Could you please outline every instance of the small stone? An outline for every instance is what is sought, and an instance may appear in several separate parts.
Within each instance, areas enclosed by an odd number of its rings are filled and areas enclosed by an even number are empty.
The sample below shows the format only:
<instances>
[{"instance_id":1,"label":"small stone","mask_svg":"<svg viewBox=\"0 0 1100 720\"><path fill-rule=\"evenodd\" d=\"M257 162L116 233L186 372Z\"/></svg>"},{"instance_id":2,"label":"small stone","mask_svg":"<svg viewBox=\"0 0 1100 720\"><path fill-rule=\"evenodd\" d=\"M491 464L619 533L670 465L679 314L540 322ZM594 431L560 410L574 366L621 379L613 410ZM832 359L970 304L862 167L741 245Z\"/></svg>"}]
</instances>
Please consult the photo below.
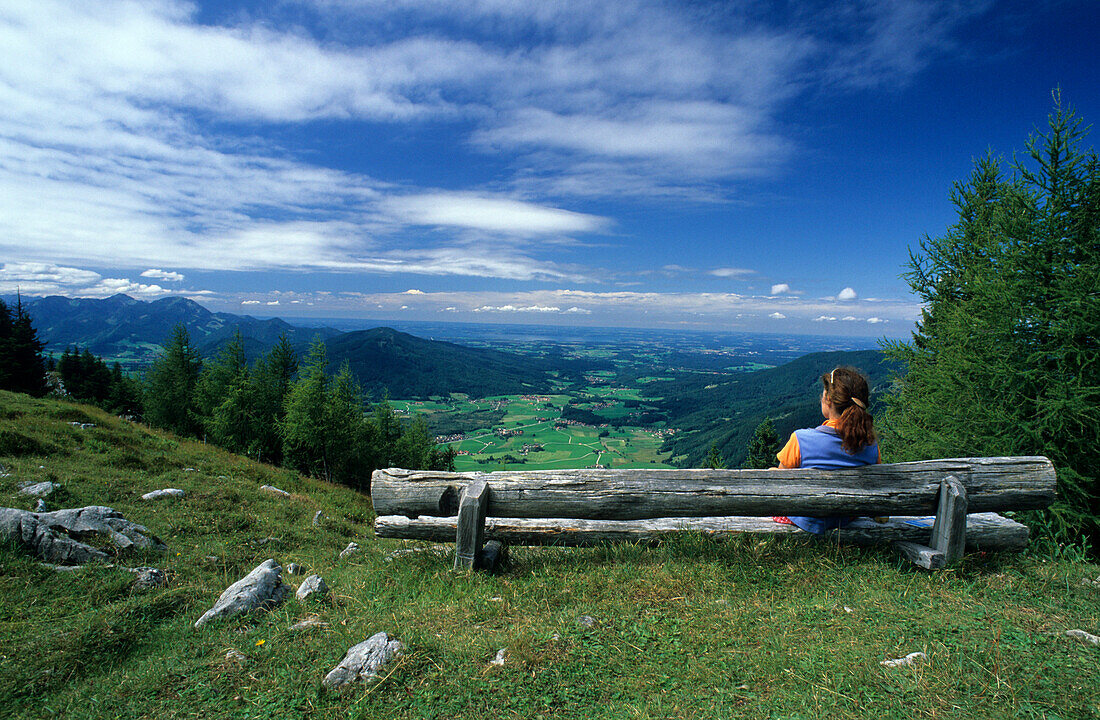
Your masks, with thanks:
<instances>
[{"instance_id":1,"label":"small stone","mask_svg":"<svg viewBox=\"0 0 1100 720\"><path fill-rule=\"evenodd\" d=\"M223 475L219 475L215 478L218 480L230 480L229 476Z\"/></svg>"},{"instance_id":2,"label":"small stone","mask_svg":"<svg viewBox=\"0 0 1100 720\"><path fill-rule=\"evenodd\" d=\"M585 615L578 618L577 623L583 627L592 628L596 624L596 620L592 617L587 615Z\"/></svg>"},{"instance_id":3,"label":"small stone","mask_svg":"<svg viewBox=\"0 0 1100 720\"><path fill-rule=\"evenodd\" d=\"M1085 579L1082 580L1081 585L1086 586L1100 588L1100 575L1095 580Z\"/></svg>"},{"instance_id":4,"label":"small stone","mask_svg":"<svg viewBox=\"0 0 1100 720\"><path fill-rule=\"evenodd\" d=\"M36 502L34 512L41 513L48 512L48 507L43 499L39 498Z\"/></svg>"},{"instance_id":5,"label":"small stone","mask_svg":"<svg viewBox=\"0 0 1100 720\"><path fill-rule=\"evenodd\" d=\"M902 658L881 661L880 664L886 667L899 667L908 666L920 661L923 661L926 657L925 653L917 651L909 654Z\"/></svg>"},{"instance_id":6,"label":"small stone","mask_svg":"<svg viewBox=\"0 0 1100 720\"><path fill-rule=\"evenodd\" d=\"M312 521L312 525L319 528L321 520L324 516L322 511L318 510L313 517Z\"/></svg>"},{"instance_id":7,"label":"small stone","mask_svg":"<svg viewBox=\"0 0 1100 720\"><path fill-rule=\"evenodd\" d=\"M327 585L321 576L315 574L306 578L299 587L296 593L296 598L301 601L304 601L311 598L322 600L327 596L329 590Z\"/></svg>"},{"instance_id":8,"label":"small stone","mask_svg":"<svg viewBox=\"0 0 1100 720\"><path fill-rule=\"evenodd\" d=\"M269 485L264 485L260 487L260 490L282 497L290 497L290 493L273 486Z\"/></svg>"},{"instance_id":9,"label":"small stone","mask_svg":"<svg viewBox=\"0 0 1100 720\"><path fill-rule=\"evenodd\" d=\"M284 544L283 540L280 538L270 536L254 542L255 545L261 547L269 544L280 545Z\"/></svg>"},{"instance_id":10,"label":"small stone","mask_svg":"<svg viewBox=\"0 0 1100 720\"><path fill-rule=\"evenodd\" d=\"M25 482L20 484L20 489L18 493L20 495L43 498L47 497L61 487L59 484L49 481L41 482Z\"/></svg>"},{"instance_id":11,"label":"small stone","mask_svg":"<svg viewBox=\"0 0 1100 720\"><path fill-rule=\"evenodd\" d=\"M560 635L557 633L553 633L550 639L551 641L556 642L560 641Z\"/></svg>"},{"instance_id":12,"label":"small stone","mask_svg":"<svg viewBox=\"0 0 1100 720\"><path fill-rule=\"evenodd\" d=\"M183 472L197 472L197 469L192 467L187 467L189 468L183 468Z\"/></svg>"},{"instance_id":13,"label":"small stone","mask_svg":"<svg viewBox=\"0 0 1100 720\"><path fill-rule=\"evenodd\" d=\"M247 659L244 654L234 649L230 649L226 654L225 658L227 662L238 664L244 664Z\"/></svg>"},{"instance_id":14,"label":"small stone","mask_svg":"<svg viewBox=\"0 0 1100 720\"><path fill-rule=\"evenodd\" d=\"M490 665L499 666L503 666L506 662L508 656L508 652L506 648L502 648L498 650L494 659L489 662Z\"/></svg>"},{"instance_id":15,"label":"small stone","mask_svg":"<svg viewBox=\"0 0 1100 720\"><path fill-rule=\"evenodd\" d=\"M204 556L204 561L211 563L217 563L220 559L216 556Z\"/></svg>"},{"instance_id":16,"label":"small stone","mask_svg":"<svg viewBox=\"0 0 1100 720\"><path fill-rule=\"evenodd\" d=\"M729 605L729 600L725 598L720 598L716 600L715 599L714 604L718 605L727 606Z\"/></svg>"},{"instance_id":17,"label":"small stone","mask_svg":"<svg viewBox=\"0 0 1100 720\"><path fill-rule=\"evenodd\" d=\"M133 589L141 591L154 589L161 586L167 585L167 577L164 571L157 568L149 567L130 568L130 571L136 575L132 586Z\"/></svg>"},{"instance_id":18,"label":"small stone","mask_svg":"<svg viewBox=\"0 0 1100 720\"><path fill-rule=\"evenodd\" d=\"M288 574L293 575L299 575L302 571L302 566L296 563L288 563L287 570Z\"/></svg>"},{"instance_id":19,"label":"small stone","mask_svg":"<svg viewBox=\"0 0 1100 720\"><path fill-rule=\"evenodd\" d=\"M340 552L339 558L343 559L358 552L360 548L358 544L354 542L349 542L348 546Z\"/></svg>"},{"instance_id":20,"label":"small stone","mask_svg":"<svg viewBox=\"0 0 1100 720\"><path fill-rule=\"evenodd\" d=\"M327 674L323 681L325 687L334 689L355 681L367 681L376 679L382 667L393 659L401 655L404 645L397 640L390 640L386 632L379 632L348 650L343 659L334 669Z\"/></svg>"},{"instance_id":21,"label":"small stone","mask_svg":"<svg viewBox=\"0 0 1100 720\"><path fill-rule=\"evenodd\" d=\"M847 606L843 606L843 609L845 613L852 613L853 611L853 609Z\"/></svg>"},{"instance_id":22,"label":"small stone","mask_svg":"<svg viewBox=\"0 0 1100 720\"><path fill-rule=\"evenodd\" d=\"M314 628L326 628L330 625L316 616L308 616L295 624L289 628L292 631L299 631Z\"/></svg>"},{"instance_id":23,"label":"small stone","mask_svg":"<svg viewBox=\"0 0 1100 720\"><path fill-rule=\"evenodd\" d=\"M186 494L184 490L175 488L167 488L149 492L142 495L140 499L147 500L154 500L175 497L182 497Z\"/></svg>"},{"instance_id":24,"label":"small stone","mask_svg":"<svg viewBox=\"0 0 1100 720\"><path fill-rule=\"evenodd\" d=\"M1093 645L1100 645L1100 636L1095 635L1086 631L1078 629L1073 629L1066 632L1067 636L1076 638Z\"/></svg>"},{"instance_id":25,"label":"small stone","mask_svg":"<svg viewBox=\"0 0 1100 720\"><path fill-rule=\"evenodd\" d=\"M253 611L270 608L282 602L289 590L281 579L281 567L272 559L268 559L243 578L229 586L219 597L214 606L200 617L194 627L199 628L215 618L229 617Z\"/></svg>"}]
</instances>

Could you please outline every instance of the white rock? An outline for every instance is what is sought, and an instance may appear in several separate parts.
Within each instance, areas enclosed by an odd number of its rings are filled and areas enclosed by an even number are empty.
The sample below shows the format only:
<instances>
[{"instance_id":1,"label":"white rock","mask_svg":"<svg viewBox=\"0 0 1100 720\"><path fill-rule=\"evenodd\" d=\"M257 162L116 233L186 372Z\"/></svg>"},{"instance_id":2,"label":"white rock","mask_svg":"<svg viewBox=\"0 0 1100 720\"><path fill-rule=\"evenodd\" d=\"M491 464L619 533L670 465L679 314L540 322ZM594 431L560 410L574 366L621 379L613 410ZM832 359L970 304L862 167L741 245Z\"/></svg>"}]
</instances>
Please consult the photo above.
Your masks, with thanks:
<instances>
[{"instance_id":1,"label":"white rock","mask_svg":"<svg viewBox=\"0 0 1100 720\"><path fill-rule=\"evenodd\" d=\"M1087 579L1082 579L1081 585L1093 587L1100 588L1100 575L1095 580Z\"/></svg>"},{"instance_id":2,"label":"white rock","mask_svg":"<svg viewBox=\"0 0 1100 720\"><path fill-rule=\"evenodd\" d=\"M302 571L302 567L297 563L288 563L287 570L288 574L293 575L299 575Z\"/></svg>"},{"instance_id":3,"label":"white rock","mask_svg":"<svg viewBox=\"0 0 1100 720\"><path fill-rule=\"evenodd\" d=\"M577 623L583 627L592 628L596 622L594 618L590 616L586 615L578 618Z\"/></svg>"},{"instance_id":4,"label":"white rock","mask_svg":"<svg viewBox=\"0 0 1100 720\"><path fill-rule=\"evenodd\" d=\"M922 661L926 658L925 653L917 651L909 654L902 658L881 661L880 664L886 667L899 667L911 665L919 661Z\"/></svg>"},{"instance_id":5,"label":"white rock","mask_svg":"<svg viewBox=\"0 0 1100 720\"><path fill-rule=\"evenodd\" d=\"M325 628L330 625L319 618L315 616L310 616L303 619L289 628L292 631L299 631L314 628Z\"/></svg>"},{"instance_id":6,"label":"white rock","mask_svg":"<svg viewBox=\"0 0 1100 720\"><path fill-rule=\"evenodd\" d=\"M34 512L37 513L43 513L48 512L48 507L44 500L38 497L36 504Z\"/></svg>"},{"instance_id":7,"label":"white rock","mask_svg":"<svg viewBox=\"0 0 1100 720\"><path fill-rule=\"evenodd\" d=\"M230 649L226 654L225 658L227 662L232 662L238 664L244 664L247 658L244 654L234 649Z\"/></svg>"},{"instance_id":8,"label":"white rock","mask_svg":"<svg viewBox=\"0 0 1100 720\"><path fill-rule=\"evenodd\" d=\"M153 500L172 497L182 497L186 494L184 490L175 488L164 488L166 489L155 490L142 495L140 499L147 500Z\"/></svg>"},{"instance_id":9,"label":"white rock","mask_svg":"<svg viewBox=\"0 0 1100 720\"><path fill-rule=\"evenodd\" d=\"M36 483L30 482L21 483L18 495L43 498L48 496L61 487L59 484L48 481L45 481Z\"/></svg>"},{"instance_id":10,"label":"white rock","mask_svg":"<svg viewBox=\"0 0 1100 720\"><path fill-rule=\"evenodd\" d=\"M268 559L243 578L229 586L219 597L215 605L198 619L194 626L198 628L219 617L229 617L248 612L270 608L282 602L288 592L288 588L281 580L281 567L272 559Z\"/></svg>"},{"instance_id":11,"label":"white rock","mask_svg":"<svg viewBox=\"0 0 1100 720\"><path fill-rule=\"evenodd\" d=\"M494 659L489 662L490 665L499 666L503 666L506 662L508 656L508 652L506 648L502 648L498 650Z\"/></svg>"},{"instance_id":12,"label":"white rock","mask_svg":"<svg viewBox=\"0 0 1100 720\"><path fill-rule=\"evenodd\" d=\"M268 492L282 497L290 497L290 493L273 486L269 485L264 485L260 487L261 492L262 491Z\"/></svg>"},{"instance_id":13,"label":"white rock","mask_svg":"<svg viewBox=\"0 0 1100 720\"><path fill-rule=\"evenodd\" d=\"M296 598L301 601L311 598L320 600L327 596L329 589L321 576L315 574L306 578L299 587L296 593Z\"/></svg>"},{"instance_id":14,"label":"white rock","mask_svg":"<svg viewBox=\"0 0 1100 720\"><path fill-rule=\"evenodd\" d=\"M318 510L315 514L312 521L312 525L316 527L320 526L320 522L324 516L322 511Z\"/></svg>"},{"instance_id":15,"label":"white rock","mask_svg":"<svg viewBox=\"0 0 1100 720\"><path fill-rule=\"evenodd\" d=\"M84 507L37 513L11 508L0 508L0 537L14 543L39 559L49 563L72 565L96 561L107 562L110 558L104 551L83 542L93 535L108 541L121 551L144 549L162 552L168 548L145 527L129 521L112 508L100 506Z\"/></svg>"},{"instance_id":16,"label":"white rock","mask_svg":"<svg viewBox=\"0 0 1100 720\"><path fill-rule=\"evenodd\" d=\"M1066 636L1077 638L1093 645L1100 645L1100 636L1095 635L1086 631L1078 629L1073 629L1066 632Z\"/></svg>"},{"instance_id":17,"label":"white rock","mask_svg":"<svg viewBox=\"0 0 1100 720\"><path fill-rule=\"evenodd\" d=\"M324 686L330 688L338 688L350 682L376 679L382 667L396 657L400 656L404 646L399 641L391 640L385 632L379 632L348 650L343 659L334 669L327 674L323 681Z\"/></svg>"},{"instance_id":18,"label":"white rock","mask_svg":"<svg viewBox=\"0 0 1100 720\"><path fill-rule=\"evenodd\" d=\"M149 567L128 568L135 576L132 588L136 590L150 590L167 584L167 577L164 571L157 568Z\"/></svg>"},{"instance_id":19,"label":"white rock","mask_svg":"<svg viewBox=\"0 0 1100 720\"><path fill-rule=\"evenodd\" d=\"M348 546L343 550L340 553L339 557L342 559L354 554L358 552L360 548L358 544L354 542L349 542Z\"/></svg>"}]
</instances>

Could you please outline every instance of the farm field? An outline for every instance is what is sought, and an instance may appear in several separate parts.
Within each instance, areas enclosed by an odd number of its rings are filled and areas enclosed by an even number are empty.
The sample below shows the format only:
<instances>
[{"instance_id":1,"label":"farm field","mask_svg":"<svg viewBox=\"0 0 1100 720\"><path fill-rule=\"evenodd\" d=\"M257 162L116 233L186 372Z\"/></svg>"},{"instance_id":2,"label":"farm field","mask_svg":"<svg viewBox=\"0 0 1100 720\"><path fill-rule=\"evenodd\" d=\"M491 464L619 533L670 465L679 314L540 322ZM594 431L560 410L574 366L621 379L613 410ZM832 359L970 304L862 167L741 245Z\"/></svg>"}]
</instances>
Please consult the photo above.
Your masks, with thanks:
<instances>
[{"instance_id":1,"label":"farm field","mask_svg":"<svg viewBox=\"0 0 1100 720\"><path fill-rule=\"evenodd\" d=\"M583 392L542 395L516 395L474 399L459 394L422 401L390 401L397 412L408 417L422 416L434 428L446 427L445 422L461 418L490 417L497 422L455 433L442 433L437 436L441 447L450 445L459 453L455 460L456 470L512 470L565 469L601 466L611 468L649 467L670 467L668 453L661 453L660 448L668 429L662 427L622 425L616 428L607 423L591 424L563 418L563 408L594 412L610 421L628 418L639 406L638 389L606 385L588 386Z\"/></svg>"}]
</instances>

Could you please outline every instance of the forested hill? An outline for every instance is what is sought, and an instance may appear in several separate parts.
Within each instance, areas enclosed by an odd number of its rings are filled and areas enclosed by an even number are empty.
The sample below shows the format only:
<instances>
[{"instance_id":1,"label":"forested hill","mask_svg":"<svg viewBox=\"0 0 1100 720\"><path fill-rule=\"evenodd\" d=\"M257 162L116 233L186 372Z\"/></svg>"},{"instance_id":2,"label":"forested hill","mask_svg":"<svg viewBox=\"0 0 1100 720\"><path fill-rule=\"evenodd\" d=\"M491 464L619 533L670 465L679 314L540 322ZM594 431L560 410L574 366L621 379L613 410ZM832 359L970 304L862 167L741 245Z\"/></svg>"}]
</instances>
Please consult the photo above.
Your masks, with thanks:
<instances>
[{"instance_id":1,"label":"forested hill","mask_svg":"<svg viewBox=\"0 0 1100 720\"><path fill-rule=\"evenodd\" d=\"M139 366L153 357L176 325L183 325L196 348L205 355L210 356L239 330L244 339L246 355L255 357L275 343L283 333L297 349L304 349L315 335L327 338L338 332L327 328L298 328L278 319L259 320L250 316L211 312L191 299L172 297L146 302L119 294L106 299L83 299L55 296L21 299L48 351L61 352L69 345L77 345L105 358L119 359L131 366Z\"/></svg>"},{"instance_id":2,"label":"forested hill","mask_svg":"<svg viewBox=\"0 0 1100 720\"><path fill-rule=\"evenodd\" d=\"M327 340L330 363L335 370L346 360L351 370L367 392L376 398L387 388L392 397L409 398L454 392L467 393L475 396L545 392L548 388L548 374L551 370L566 371L570 370L570 361L558 360L551 362L507 352L468 347L446 342L423 339L385 327L346 333Z\"/></svg>"},{"instance_id":3,"label":"forested hill","mask_svg":"<svg viewBox=\"0 0 1100 720\"><path fill-rule=\"evenodd\" d=\"M689 467L703 467L711 443L715 444L728 465L736 467L744 460L746 448L755 428L768 417L772 417L780 437L785 439L794 429L819 425L822 419L820 409L821 375L840 365L850 365L860 369L870 380L873 413L881 406L878 402L892 375L898 368L879 350L813 353L776 368L730 376L706 375L650 384L646 393L662 399L653 402L668 418L668 424L683 431L667 439L664 449L671 450L680 463Z\"/></svg>"}]
</instances>

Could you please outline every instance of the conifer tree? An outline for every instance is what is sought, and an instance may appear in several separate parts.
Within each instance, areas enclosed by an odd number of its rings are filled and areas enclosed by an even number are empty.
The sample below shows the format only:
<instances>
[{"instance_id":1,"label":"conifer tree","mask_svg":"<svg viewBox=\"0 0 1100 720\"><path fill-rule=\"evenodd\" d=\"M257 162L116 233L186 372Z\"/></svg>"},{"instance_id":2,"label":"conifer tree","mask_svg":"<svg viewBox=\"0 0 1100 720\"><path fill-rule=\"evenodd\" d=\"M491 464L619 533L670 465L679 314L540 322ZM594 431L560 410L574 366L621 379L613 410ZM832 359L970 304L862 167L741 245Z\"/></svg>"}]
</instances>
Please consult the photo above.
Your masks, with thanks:
<instances>
[{"instance_id":1,"label":"conifer tree","mask_svg":"<svg viewBox=\"0 0 1100 720\"><path fill-rule=\"evenodd\" d=\"M771 418L766 418L754 431L747 447L747 455L745 460L742 464L742 468L749 469L765 469L777 466L777 453L780 448L779 438Z\"/></svg>"},{"instance_id":2,"label":"conifer tree","mask_svg":"<svg viewBox=\"0 0 1100 720\"><path fill-rule=\"evenodd\" d=\"M192 344L186 329L178 324L165 342L163 354L156 359L146 375L143 389L144 417L148 424L170 430L181 435L197 436L200 428L195 400L195 390L202 367L201 357Z\"/></svg>"},{"instance_id":3,"label":"conifer tree","mask_svg":"<svg viewBox=\"0 0 1100 720\"><path fill-rule=\"evenodd\" d=\"M1046 455L1057 466L1059 501L1045 518L1065 539L1083 532L1095 540L1099 531L1100 459L1095 450L1100 442L1100 164L1094 151L1081 148L1087 130L1071 110L1062 110L1057 100L1047 131L1030 139L1026 154L1012 163L1007 177L1000 161L990 157L978 160L968 182L957 184L952 196L960 219L942 238L925 237L911 257L905 278L925 306L911 343L885 343L889 355L904 362L906 370L888 397L882 441L892 461L959 456Z\"/></svg>"},{"instance_id":4,"label":"conifer tree","mask_svg":"<svg viewBox=\"0 0 1100 720\"><path fill-rule=\"evenodd\" d=\"M46 394L47 386L43 353L45 345L39 338L29 315L24 308L20 297L13 312L7 304L0 300L0 388L40 397Z\"/></svg>"},{"instance_id":5,"label":"conifer tree","mask_svg":"<svg viewBox=\"0 0 1100 720\"><path fill-rule=\"evenodd\" d=\"M712 442L708 450L707 457L705 461L705 467L712 469L725 469L727 466L723 457L718 449L716 440Z\"/></svg>"}]
</instances>

